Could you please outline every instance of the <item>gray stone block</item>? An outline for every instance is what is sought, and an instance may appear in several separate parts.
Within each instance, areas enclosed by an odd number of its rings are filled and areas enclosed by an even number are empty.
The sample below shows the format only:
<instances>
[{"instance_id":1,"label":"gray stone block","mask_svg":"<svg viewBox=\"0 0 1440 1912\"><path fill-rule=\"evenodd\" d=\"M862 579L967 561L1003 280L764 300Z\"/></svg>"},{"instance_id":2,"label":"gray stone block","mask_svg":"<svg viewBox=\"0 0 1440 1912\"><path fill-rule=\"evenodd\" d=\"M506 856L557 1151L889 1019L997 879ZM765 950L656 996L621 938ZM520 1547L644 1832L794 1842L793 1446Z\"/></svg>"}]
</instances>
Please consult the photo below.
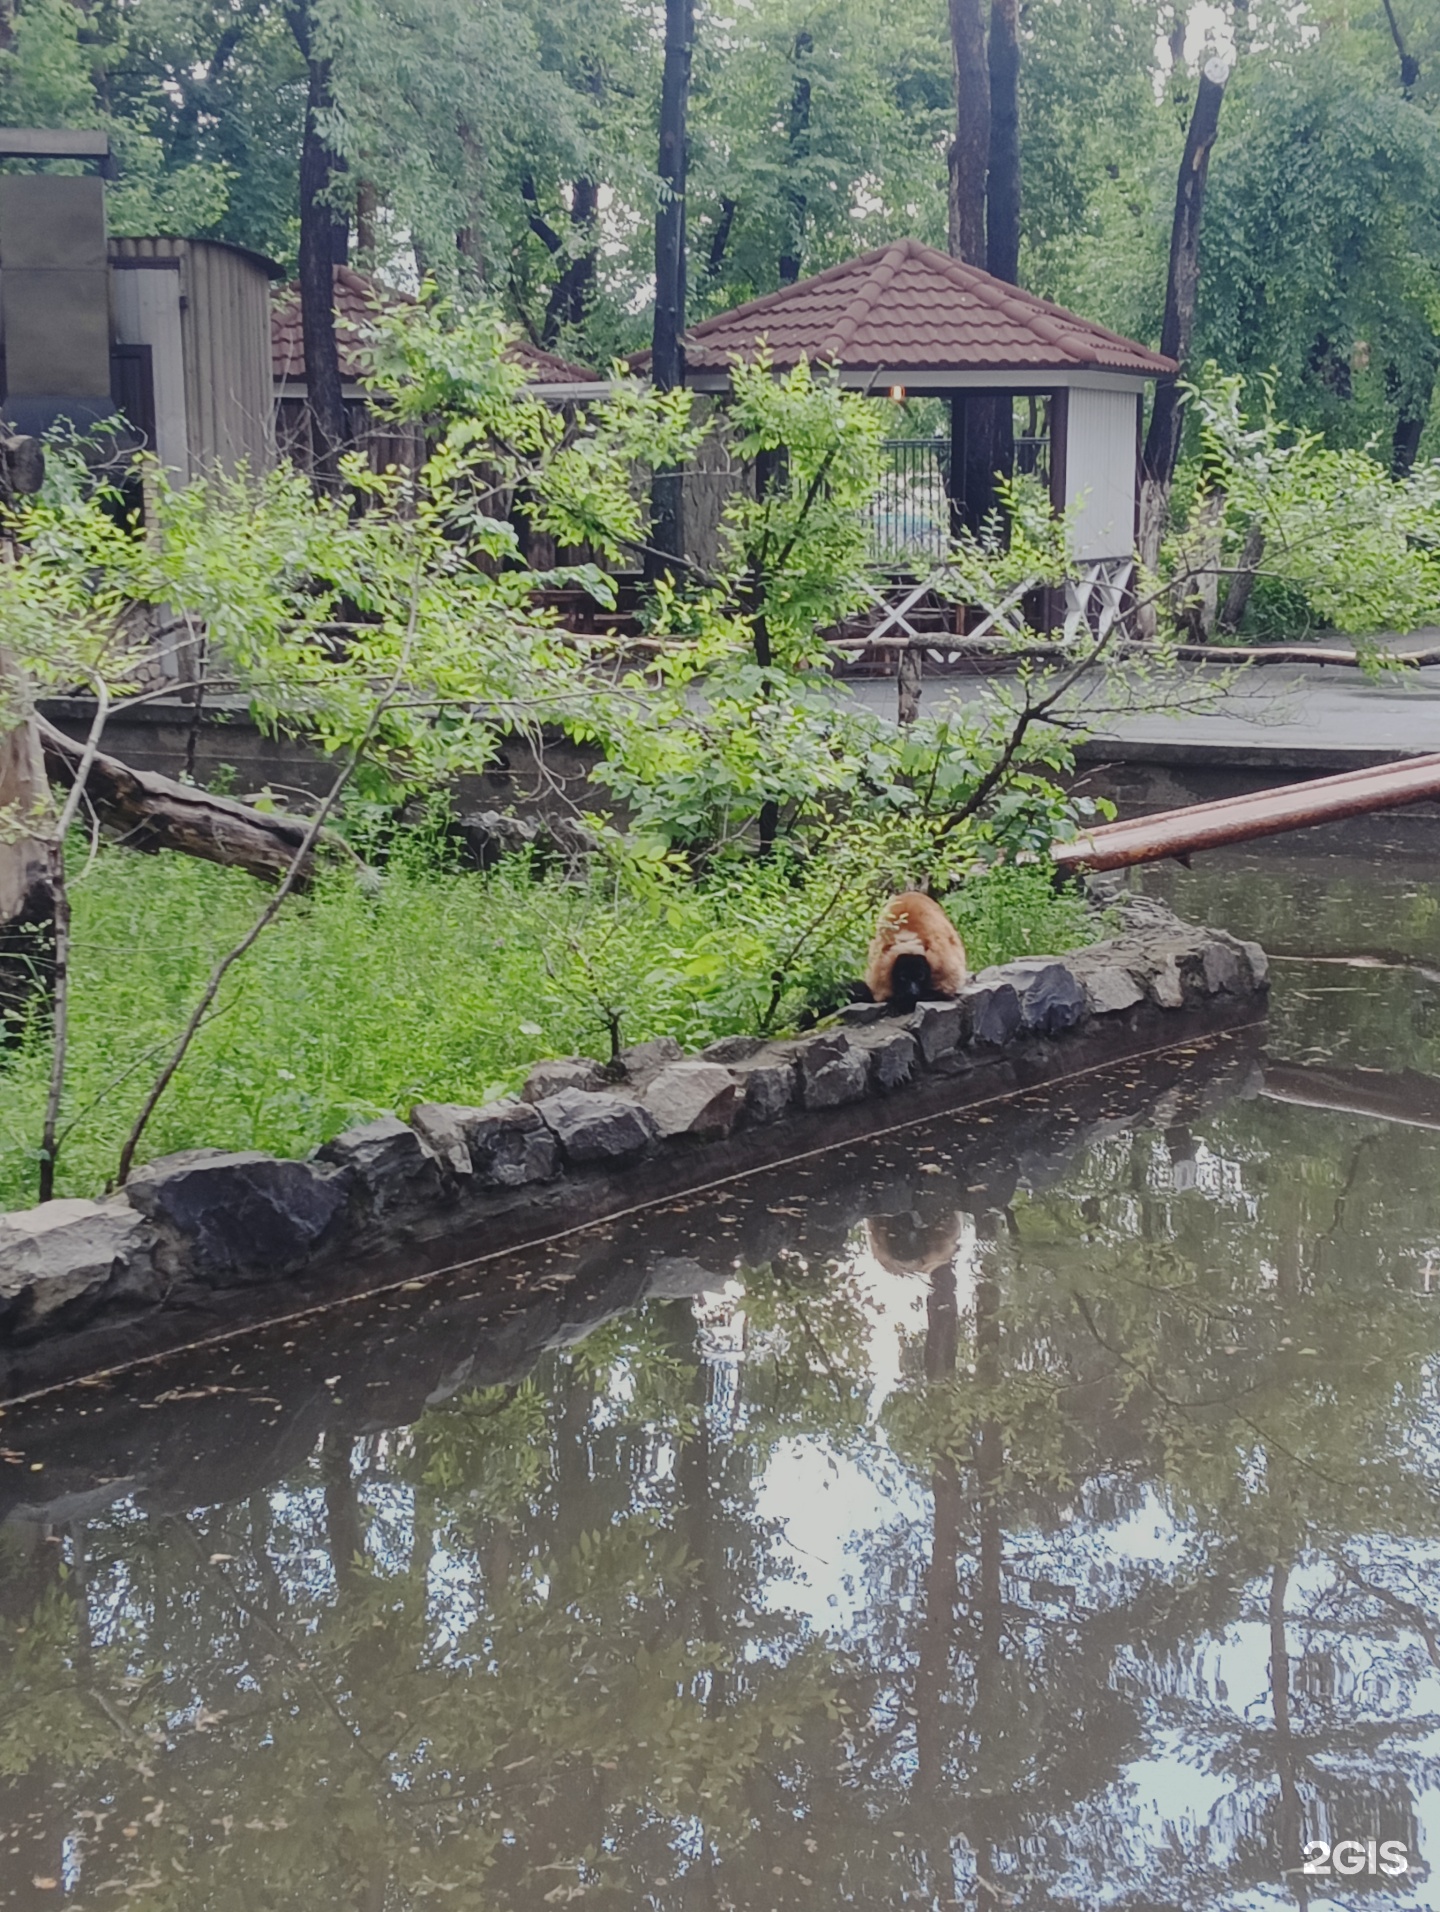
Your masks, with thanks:
<instances>
[{"instance_id":1,"label":"gray stone block","mask_svg":"<svg viewBox=\"0 0 1440 1912\"><path fill-rule=\"evenodd\" d=\"M778 1120L794 1106L798 1091L798 1081L793 1048L757 1043L749 1058L735 1062L733 1073L744 1089L743 1115L746 1122L761 1125Z\"/></svg>"},{"instance_id":2,"label":"gray stone block","mask_svg":"<svg viewBox=\"0 0 1440 1912\"><path fill-rule=\"evenodd\" d=\"M477 1108L456 1111L476 1178L482 1185L510 1188L551 1179L559 1172L559 1144L534 1105L506 1098Z\"/></svg>"},{"instance_id":3,"label":"gray stone block","mask_svg":"<svg viewBox=\"0 0 1440 1912\"><path fill-rule=\"evenodd\" d=\"M684 1058L684 1049L673 1037L660 1037L623 1049L620 1056L627 1085L642 1094L652 1081L668 1066Z\"/></svg>"},{"instance_id":4,"label":"gray stone block","mask_svg":"<svg viewBox=\"0 0 1440 1912\"><path fill-rule=\"evenodd\" d=\"M314 1160L348 1173L370 1208L379 1215L436 1202L445 1190L440 1164L414 1129L394 1116L386 1116L342 1133L315 1151Z\"/></svg>"},{"instance_id":5,"label":"gray stone block","mask_svg":"<svg viewBox=\"0 0 1440 1912\"><path fill-rule=\"evenodd\" d=\"M839 1012L840 1021L847 1027L869 1027L885 1020L890 1014L889 1004L860 1001L847 1004Z\"/></svg>"},{"instance_id":6,"label":"gray stone block","mask_svg":"<svg viewBox=\"0 0 1440 1912\"><path fill-rule=\"evenodd\" d=\"M1084 987L1091 1013L1102 1016L1126 1012L1145 1000L1145 990L1125 966L1117 961L1105 960L1100 953L1107 947L1101 944L1097 951L1074 965L1074 971Z\"/></svg>"},{"instance_id":7,"label":"gray stone block","mask_svg":"<svg viewBox=\"0 0 1440 1912\"><path fill-rule=\"evenodd\" d=\"M701 1140L727 1136L734 1127L745 1098L745 1089L735 1075L719 1064L698 1060L682 1060L665 1067L647 1084L641 1103L654 1119L661 1137L691 1136Z\"/></svg>"},{"instance_id":8,"label":"gray stone block","mask_svg":"<svg viewBox=\"0 0 1440 1912\"><path fill-rule=\"evenodd\" d=\"M755 1057L767 1046L760 1037L732 1035L717 1039L701 1050L702 1059L728 1064L743 1062Z\"/></svg>"},{"instance_id":9,"label":"gray stone block","mask_svg":"<svg viewBox=\"0 0 1440 1912\"><path fill-rule=\"evenodd\" d=\"M847 1033L838 1031L800 1043L797 1053L802 1104L809 1110L820 1110L840 1106L864 1098L869 1086L868 1057Z\"/></svg>"},{"instance_id":10,"label":"gray stone block","mask_svg":"<svg viewBox=\"0 0 1440 1912\"><path fill-rule=\"evenodd\" d=\"M232 1153L204 1147L157 1159L132 1175L125 1189L126 1198L139 1213L174 1236L197 1281L214 1287L270 1281L300 1266L318 1247L346 1207L351 1185L347 1175L320 1163L277 1159L258 1151Z\"/></svg>"},{"instance_id":11,"label":"gray stone block","mask_svg":"<svg viewBox=\"0 0 1440 1912\"><path fill-rule=\"evenodd\" d=\"M465 1130L465 1118L477 1114L477 1110L468 1106L436 1103L420 1103L411 1110L410 1122L449 1177L464 1181L472 1176L473 1166Z\"/></svg>"},{"instance_id":12,"label":"gray stone block","mask_svg":"<svg viewBox=\"0 0 1440 1912\"><path fill-rule=\"evenodd\" d=\"M655 1140L659 1131L652 1115L639 1103L614 1095L566 1088L536 1104L539 1114L555 1136L567 1162L575 1166L606 1165L617 1166L641 1156Z\"/></svg>"},{"instance_id":13,"label":"gray stone block","mask_svg":"<svg viewBox=\"0 0 1440 1912\"><path fill-rule=\"evenodd\" d=\"M889 1093L912 1080L919 1070L920 1058L916 1038L902 1028L879 1027L857 1034L853 1041L867 1056L870 1088L875 1093Z\"/></svg>"},{"instance_id":14,"label":"gray stone block","mask_svg":"<svg viewBox=\"0 0 1440 1912\"><path fill-rule=\"evenodd\" d=\"M76 1325L110 1304L153 1302L161 1297L165 1285L156 1263L157 1231L124 1199L101 1202L63 1198L0 1217L0 1337L21 1338L56 1325Z\"/></svg>"},{"instance_id":15,"label":"gray stone block","mask_svg":"<svg viewBox=\"0 0 1440 1912\"><path fill-rule=\"evenodd\" d=\"M928 1067L935 1067L951 1056L968 1037L970 1022L968 1004L956 1002L921 1003L912 1014L909 1025L923 1063Z\"/></svg>"},{"instance_id":16,"label":"gray stone block","mask_svg":"<svg viewBox=\"0 0 1440 1912\"><path fill-rule=\"evenodd\" d=\"M572 1057L540 1062L531 1069L519 1093L523 1101L536 1104L565 1090L600 1092L608 1088L607 1079L600 1065L591 1058Z\"/></svg>"},{"instance_id":17,"label":"gray stone block","mask_svg":"<svg viewBox=\"0 0 1440 1912\"><path fill-rule=\"evenodd\" d=\"M1202 974L1207 992L1213 994L1222 993L1240 996L1250 992L1249 968L1241 951L1227 942L1217 938L1206 942L1202 954Z\"/></svg>"}]
</instances>

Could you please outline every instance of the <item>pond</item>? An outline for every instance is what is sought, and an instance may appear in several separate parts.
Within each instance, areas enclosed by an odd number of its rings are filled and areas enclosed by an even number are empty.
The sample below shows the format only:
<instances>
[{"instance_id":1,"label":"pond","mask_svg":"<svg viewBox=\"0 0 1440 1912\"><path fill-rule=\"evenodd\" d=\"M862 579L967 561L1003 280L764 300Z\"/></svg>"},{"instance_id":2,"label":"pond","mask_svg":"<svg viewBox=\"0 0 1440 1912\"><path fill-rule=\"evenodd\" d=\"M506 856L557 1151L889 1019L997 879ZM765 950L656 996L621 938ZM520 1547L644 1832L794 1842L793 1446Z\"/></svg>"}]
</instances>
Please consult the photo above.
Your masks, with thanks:
<instances>
[{"instance_id":1,"label":"pond","mask_svg":"<svg viewBox=\"0 0 1440 1912\"><path fill-rule=\"evenodd\" d=\"M559 1242L471 1279L462 1272L10 1409L0 1418L0 1906L398 1912L412 1908L1020 1908L1434 1905L1440 1829L1440 901L1432 822L1409 817L1146 875L1185 912L1261 938L1278 956L1269 1025L1067 1086L1066 1094L934 1121Z\"/></svg>"}]
</instances>

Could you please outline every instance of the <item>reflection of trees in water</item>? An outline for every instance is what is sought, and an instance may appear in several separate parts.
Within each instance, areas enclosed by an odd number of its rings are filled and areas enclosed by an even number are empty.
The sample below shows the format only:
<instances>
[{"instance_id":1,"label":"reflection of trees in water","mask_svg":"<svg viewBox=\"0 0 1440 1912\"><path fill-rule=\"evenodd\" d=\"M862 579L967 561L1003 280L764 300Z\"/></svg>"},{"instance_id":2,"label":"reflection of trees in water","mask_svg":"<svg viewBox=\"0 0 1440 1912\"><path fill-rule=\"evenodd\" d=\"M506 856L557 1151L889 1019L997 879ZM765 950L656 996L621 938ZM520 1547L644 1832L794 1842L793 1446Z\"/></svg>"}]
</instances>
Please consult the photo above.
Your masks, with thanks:
<instances>
[{"instance_id":1,"label":"reflection of trees in water","mask_svg":"<svg viewBox=\"0 0 1440 1912\"><path fill-rule=\"evenodd\" d=\"M932 1176L837 1255L793 1248L742 1274L748 1355L707 1366L689 1307L672 1301L608 1323L533 1379L440 1403L409 1429L323 1439L307 1469L272 1490L204 1508L118 1503L0 1557L0 1879L19 1905L56 1902L33 1878L111 1879L157 1908L535 1906L578 1893L599 1906L1002 1905L1227 1906L1245 1893L1303 1901L1302 1880L1281 1883L1306 1837L1417 1837L1413 1801L1440 1776L1427 1742L1440 1723L1434 1403L1419 1368L1440 1334L1411 1274L1433 1245L1413 1139L1365 1152L1315 1118L1254 1103L1191 1131L1176 1122L1097 1147L1060 1191L970 1219L962 1177ZM885 1496L902 1473L928 1517L864 1518L849 1555L856 1597L828 1629L806 1618L786 1590L797 1564L766 1495L798 1437ZM876 1271L917 1304L879 1427L873 1417ZM1158 1751L1175 1766L1153 1813L1143 1761Z\"/></svg>"}]
</instances>

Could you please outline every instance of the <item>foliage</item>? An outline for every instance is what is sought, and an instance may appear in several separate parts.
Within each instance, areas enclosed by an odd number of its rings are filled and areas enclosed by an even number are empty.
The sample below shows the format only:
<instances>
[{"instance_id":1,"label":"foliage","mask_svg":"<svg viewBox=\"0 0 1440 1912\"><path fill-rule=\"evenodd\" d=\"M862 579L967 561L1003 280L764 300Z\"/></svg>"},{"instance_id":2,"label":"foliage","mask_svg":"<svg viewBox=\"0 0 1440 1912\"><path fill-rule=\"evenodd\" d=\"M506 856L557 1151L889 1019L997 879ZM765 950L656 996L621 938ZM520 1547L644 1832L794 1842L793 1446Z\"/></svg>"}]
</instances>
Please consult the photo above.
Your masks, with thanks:
<instances>
[{"instance_id":1,"label":"foliage","mask_svg":"<svg viewBox=\"0 0 1440 1912\"><path fill-rule=\"evenodd\" d=\"M1281 413L1341 444L1357 446L1391 425L1397 407L1428 415L1440 351L1440 124L1426 106L1402 96L1391 73L1373 64L1361 35L1329 32L1277 50L1271 58L1240 63L1212 171L1204 232L1198 339L1201 351L1253 379L1274 369Z\"/></svg>"},{"instance_id":2,"label":"foliage","mask_svg":"<svg viewBox=\"0 0 1440 1912\"><path fill-rule=\"evenodd\" d=\"M503 356L509 333L488 308L473 308L449 328L440 310L424 305L376 322L376 397L405 417L451 402L452 422L417 475L347 463L346 478L363 503L315 493L293 468L199 479L175 491L159 470L149 473L151 506L143 536L115 482L91 474L84 447L56 449L44 490L20 518L17 557L1 582L12 649L39 692L102 676L118 696L134 692L141 645L161 616L205 631L209 676L245 694L262 725L307 733L331 753L365 736L383 686L404 654L408 696L384 714L377 757L388 770L421 782L485 762L500 729L590 710L584 656L531 601L543 586L579 583L604 601L609 580L593 563L537 573L522 561L516 527L503 513L521 485L534 523L572 545L586 543L613 557L643 534L633 477L652 460L679 457L692 441L685 394L659 395L628 385L574 427L523 390L523 374Z\"/></svg>"},{"instance_id":3,"label":"foliage","mask_svg":"<svg viewBox=\"0 0 1440 1912\"><path fill-rule=\"evenodd\" d=\"M1207 367L1195 395L1201 445L1200 459L1190 475L1224 494L1226 539L1221 564L1234 564L1252 524L1264 533L1263 569L1272 592L1283 589L1327 627L1361 636L1387 630L1408 631L1440 616L1440 461L1422 464L1406 479L1394 479L1369 450L1330 450L1317 433L1290 430L1277 418L1274 381L1264 380L1259 415L1246 415L1241 377L1222 377L1213 365Z\"/></svg>"},{"instance_id":4,"label":"foliage","mask_svg":"<svg viewBox=\"0 0 1440 1912\"><path fill-rule=\"evenodd\" d=\"M721 1035L789 1026L810 1004L832 1005L862 969L875 909L889 879L853 858L807 869L784 862L728 868L704 883L628 877L579 885L558 872L541 876L521 857L484 876L446 867L425 830L395 840L378 889L343 867L328 874L314 895L294 900L232 978L150 1130L148 1154L202 1143L299 1155L352 1123L433 1099L475 1103L516 1084L534 1060L563 1053L608 1054L605 1004L618 1000L626 1042L668 1033L693 1048ZM142 1092L216 957L240 936L263 891L248 877L171 855L149 858L104 848L81 876L85 845L75 844L73 1022L60 1193L92 1192L107 1179ZM1054 895L1038 870L976 877L955 904L976 965L1085 940L1089 918L1078 898ZM36 1143L48 1072L46 1032L37 1026L0 1068L0 1209L33 1200Z\"/></svg>"}]
</instances>

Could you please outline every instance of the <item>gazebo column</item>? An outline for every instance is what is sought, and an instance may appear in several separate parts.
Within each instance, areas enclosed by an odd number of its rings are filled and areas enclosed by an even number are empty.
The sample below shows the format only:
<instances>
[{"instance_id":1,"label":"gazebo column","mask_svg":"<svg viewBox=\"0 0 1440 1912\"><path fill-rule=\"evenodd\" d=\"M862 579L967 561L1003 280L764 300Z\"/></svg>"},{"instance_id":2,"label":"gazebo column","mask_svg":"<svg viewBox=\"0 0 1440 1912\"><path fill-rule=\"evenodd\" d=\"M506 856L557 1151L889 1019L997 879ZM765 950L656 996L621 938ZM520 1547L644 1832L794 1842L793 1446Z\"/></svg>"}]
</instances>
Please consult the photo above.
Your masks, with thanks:
<instances>
[{"instance_id":1,"label":"gazebo column","mask_svg":"<svg viewBox=\"0 0 1440 1912\"><path fill-rule=\"evenodd\" d=\"M952 536L964 529L977 533L987 516L998 507L997 473L1011 473L1014 457L1011 393L963 389L953 392L950 398L950 438L949 491Z\"/></svg>"}]
</instances>

